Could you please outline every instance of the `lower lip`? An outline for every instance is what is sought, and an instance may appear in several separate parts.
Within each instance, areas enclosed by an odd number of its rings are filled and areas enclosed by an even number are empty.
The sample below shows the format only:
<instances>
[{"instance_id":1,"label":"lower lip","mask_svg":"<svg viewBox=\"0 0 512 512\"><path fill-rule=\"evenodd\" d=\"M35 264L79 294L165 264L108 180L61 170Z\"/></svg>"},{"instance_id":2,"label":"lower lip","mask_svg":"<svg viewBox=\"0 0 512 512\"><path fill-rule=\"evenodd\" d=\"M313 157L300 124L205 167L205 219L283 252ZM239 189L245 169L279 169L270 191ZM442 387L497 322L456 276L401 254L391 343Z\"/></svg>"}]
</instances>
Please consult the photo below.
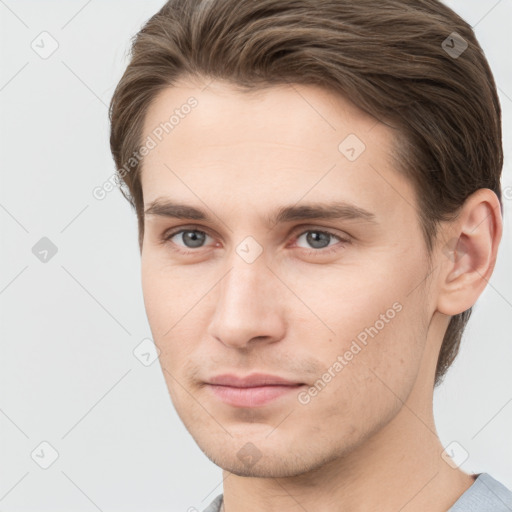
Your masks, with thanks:
<instances>
[{"instance_id":1,"label":"lower lip","mask_svg":"<svg viewBox=\"0 0 512 512\"><path fill-rule=\"evenodd\" d=\"M278 398L289 394L300 389L302 385L293 385L288 386L282 385L272 385L244 388L216 385L207 385L216 396L226 404L238 407L255 407L264 405L273 401Z\"/></svg>"}]
</instances>

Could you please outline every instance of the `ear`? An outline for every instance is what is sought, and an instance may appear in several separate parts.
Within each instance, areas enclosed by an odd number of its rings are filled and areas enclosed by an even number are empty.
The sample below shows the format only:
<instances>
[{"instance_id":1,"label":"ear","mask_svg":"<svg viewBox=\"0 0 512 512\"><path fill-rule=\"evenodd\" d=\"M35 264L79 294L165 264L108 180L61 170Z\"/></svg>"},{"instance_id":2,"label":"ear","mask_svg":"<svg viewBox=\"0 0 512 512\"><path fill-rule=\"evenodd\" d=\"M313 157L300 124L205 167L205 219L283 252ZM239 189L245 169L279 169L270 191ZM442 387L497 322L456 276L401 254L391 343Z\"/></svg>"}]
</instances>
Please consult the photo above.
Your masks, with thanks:
<instances>
[{"instance_id":1,"label":"ear","mask_svg":"<svg viewBox=\"0 0 512 512\"><path fill-rule=\"evenodd\" d=\"M473 306L485 288L493 272L497 256L498 248L502 234L502 216L500 203L496 194L490 189L484 188L476 191L466 199L456 220L452 221L448 230L448 241L442 248L439 258L442 270L440 276L437 310L443 314L452 316L461 313Z\"/></svg>"}]
</instances>

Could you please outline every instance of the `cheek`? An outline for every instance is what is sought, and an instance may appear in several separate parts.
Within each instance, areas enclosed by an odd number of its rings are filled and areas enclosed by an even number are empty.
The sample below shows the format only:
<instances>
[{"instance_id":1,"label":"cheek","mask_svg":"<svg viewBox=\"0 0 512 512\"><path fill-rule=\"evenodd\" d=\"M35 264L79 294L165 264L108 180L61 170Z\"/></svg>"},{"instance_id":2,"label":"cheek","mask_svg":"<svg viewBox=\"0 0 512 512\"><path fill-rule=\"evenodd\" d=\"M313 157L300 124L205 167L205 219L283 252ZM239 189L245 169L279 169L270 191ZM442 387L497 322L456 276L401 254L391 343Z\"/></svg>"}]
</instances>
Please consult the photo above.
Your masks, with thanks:
<instances>
[{"instance_id":1,"label":"cheek","mask_svg":"<svg viewBox=\"0 0 512 512\"><path fill-rule=\"evenodd\" d=\"M148 318L151 325L159 328L158 332L162 335L192 309L194 305L205 292L205 283L201 284L198 280L191 282L189 272L174 266L168 265L159 258L148 255L143 257L141 267L141 281L144 301ZM165 327L163 333L160 331Z\"/></svg>"},{"instance_id":2,"label":"cheek","mask_svg":"<svg viewBox=\"0 0 512 512\"><path fill-rule=\"evenodd\" d=\"M202 307L206 302L206 294L212 287L211 283L202 279L193 279L191 273L178 268L165 265L160 261L148 257L142 261L141 272L141 282L146 313L153 337L153 341L160 351L160 362L173 374L180 369L193 352L204 333L205 325L201 320Z\"/></svg>"},{"instance_id":3,"label":"cheek","mask_svg":"<svg viewBox=\"0 0 512 512\"><path fill-rule=\"evenodd\" d=\"M141 269L141 282L145 308L149 323L153 331L153 334L160 333L162 329L161 322L163 322L163 312L167 307L168 301L170 298L167 292L168 288L165 281L160 278L160 273L150 261L143 259Z\"/></svg>"},{"instance_id":4,"label":"cheek","mask_svg":"<svg viewBox=\"0 0 512 512\"><path fill-rule=\"evenodd\" d=\"M345 376L334 380L346 380L351 389L366 389L370 383L375 391L388 385L392 389L406 393L406 389L413 384L419 369L425 344L428 324L426 304L422 287L417 285L421 280L421 263L419 257L416 266L409 260L407 265L399 265L400 258L390 256L365 267L340 268L313 283L303 277L298 282L297 294L303 296L305 301L325 325L321 326L325 342L321 344L323 353L321 357L328 369L338 360L337 370ZM343 394L343 387L347 383L341 383L339 392ZM317 321L310 315L312 323ZM373 396L381 396L379 391ZM379 384L379 378L385 382Z\"/></svg>"},{"instance_id":5,"label":"cheek","mask_svg":"<svg viewBox=\"0 0 512 512\"><path fill-rule=\"evenodd\" d=\"M381 337L380 333L390 330L390 325L394 324L400 315L404 305L404 286L399 282L391 278L382 279L379 273L375 275L361 267L345 268L331 269L329 273L314 272L309 275L303 274L295 278L294 291L309 308L309 312L299 304L296 307L297 312L309 319L311 324L319 322L323 336L338 339L341 343L341 349L346 341L357 337L363 342L373 336Z\"/></svg>"},{"instance_id":6,"label":"cheek","mask_svg":"<svg viewBox=\"0 0 512 512\"><path fill-rule=\"evenodd\" d=\"M322 358L327 372L320 376L325 385L306 407L311 407L310 417L314 418L320 413L325 420L325 424L336 424L340 430L357 438L387 423L400 409L407 399L414 386L420 368L424 335L423 328L417 321L417 313L412 306L405 304L389 323L379 331L360 329L359 325L351 327L354 333L365 333L366 337L360 337L341 334L335 339L336 343L330 343ZM373 314L366 323L372 328L375 322ZM349 316L344 324L352 324L353 320ZM315 384L321 389L323 385L316 380ZM340 319L339 327L340 333L342 328Z\"/></svg>"}]
</instances>

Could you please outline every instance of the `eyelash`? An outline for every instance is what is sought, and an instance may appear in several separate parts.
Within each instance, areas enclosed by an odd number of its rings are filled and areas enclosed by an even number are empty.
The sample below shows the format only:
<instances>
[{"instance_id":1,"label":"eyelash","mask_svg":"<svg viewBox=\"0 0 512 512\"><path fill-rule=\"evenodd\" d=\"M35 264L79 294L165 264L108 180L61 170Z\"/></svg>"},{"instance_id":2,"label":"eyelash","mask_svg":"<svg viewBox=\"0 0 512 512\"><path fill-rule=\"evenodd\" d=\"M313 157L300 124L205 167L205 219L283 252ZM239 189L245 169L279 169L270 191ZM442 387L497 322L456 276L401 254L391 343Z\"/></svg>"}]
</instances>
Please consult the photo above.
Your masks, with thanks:
<instances>
[{"instance_id":1,"label":"eyelash","mask_svg":"<svg viewBox=\"0 0 512 512\"><path fill-rule=\"evenodd\" d=\"M198 252L201 248L189 250L185 250L170 241L171 238L180 233L189 231L192 232L201 233L211 237L209 233L196 227L181 227L181 228L173 230L164 234L162 238L162 243L166 244L170 243L174 246L173 250L183 255L190 255ZM334 238L337 238L343 246L350 243L350 240L323 229L318 229L312 228L306 229L302 228L302 231L298 230L293 232L292 236L298 238L304 234L310 232L325 234ZM334 246L321 249L312 249L310 250L298 247L308 256L325 256L337 252L341 248Z\"/></svg>"}]
</instances>

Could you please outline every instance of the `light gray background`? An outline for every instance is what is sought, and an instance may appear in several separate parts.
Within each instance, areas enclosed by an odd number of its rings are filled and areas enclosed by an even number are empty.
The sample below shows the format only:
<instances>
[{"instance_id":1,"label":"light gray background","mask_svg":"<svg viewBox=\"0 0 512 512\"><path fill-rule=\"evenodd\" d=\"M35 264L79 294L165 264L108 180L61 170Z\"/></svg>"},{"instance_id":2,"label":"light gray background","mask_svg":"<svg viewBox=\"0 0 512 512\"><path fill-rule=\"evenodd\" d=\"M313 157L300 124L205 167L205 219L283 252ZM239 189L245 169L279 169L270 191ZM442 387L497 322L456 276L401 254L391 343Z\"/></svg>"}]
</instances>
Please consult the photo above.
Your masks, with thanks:
<instances>
[{"instance_id":1,"label":"light gray background","mask_svg":"<svg viewBox=\"0 0 512 512\"><path fill-rule=\"evenodd\" d=\"M100 202L91 193L114 173L114 166L109 152L107 106L115 86L125 68L130 40L145 20L157 11L164 1L28 1L0 0L0 121L1 177L0 196L1 256L0 293L1 317L0 392L0 511L183 511L204 508L222 489L221 471L201 453L173 410L158 362L146 367L132 354L136 346L151 334L143 306L135 215L117 189ZM502 187L506 190L504 230L497 266L489 284L474 309L458 359L441 388L435 392L435 414L441 441L460 457L462 447L470 454L461 467L469 473L486 471L512 489L512 346L509 329L512 310L511 231L512 176L511 172L512 84L511 33L512 1L463 0L446 2L473 25L496 77L504 114L505 167ZM31 250L42 237L48 237L59 251L45 264ZM60 46L45 60L32 49L31 44L50 49L51 39L39 35L46 30ZM52 455L42 442L48 442L60 455L47 470L40 467Z\"/></svg>"}]
</instances>

